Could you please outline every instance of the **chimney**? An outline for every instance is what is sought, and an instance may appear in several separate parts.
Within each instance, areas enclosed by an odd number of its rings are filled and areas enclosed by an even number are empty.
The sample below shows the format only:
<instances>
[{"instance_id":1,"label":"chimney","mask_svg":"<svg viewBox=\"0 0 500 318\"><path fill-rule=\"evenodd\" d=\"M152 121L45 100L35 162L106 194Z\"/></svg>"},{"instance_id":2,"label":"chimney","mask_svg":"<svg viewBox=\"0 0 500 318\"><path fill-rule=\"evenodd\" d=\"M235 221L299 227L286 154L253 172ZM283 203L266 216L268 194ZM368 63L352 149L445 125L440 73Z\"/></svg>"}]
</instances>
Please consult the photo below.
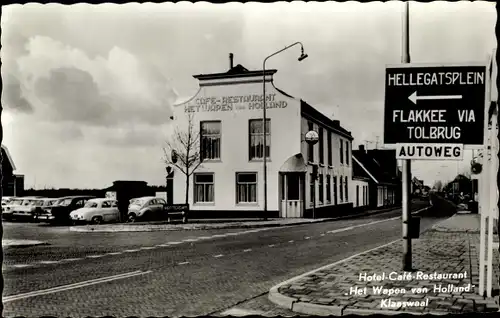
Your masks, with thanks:
<instances>
[{"instance_id":1,"label":"chimney","mask_svg":"<svg viewBox=\"0 0 500 318\"><path fill-rule=\"evenodd\" d=\"M233 57L234 57L233 53L229 53L230 68L231 70L233 67Z\"/></svg>"},{"instance_id":2,"label":"chimney","mask_svg":"<svg viewBox=\"0 0 500 318\"><path fill-rule=\"evenodd\" d=\"M365 153L365 149L364 145L359 145L359 150L364 153Z\"/></svg>"}]
</instances>

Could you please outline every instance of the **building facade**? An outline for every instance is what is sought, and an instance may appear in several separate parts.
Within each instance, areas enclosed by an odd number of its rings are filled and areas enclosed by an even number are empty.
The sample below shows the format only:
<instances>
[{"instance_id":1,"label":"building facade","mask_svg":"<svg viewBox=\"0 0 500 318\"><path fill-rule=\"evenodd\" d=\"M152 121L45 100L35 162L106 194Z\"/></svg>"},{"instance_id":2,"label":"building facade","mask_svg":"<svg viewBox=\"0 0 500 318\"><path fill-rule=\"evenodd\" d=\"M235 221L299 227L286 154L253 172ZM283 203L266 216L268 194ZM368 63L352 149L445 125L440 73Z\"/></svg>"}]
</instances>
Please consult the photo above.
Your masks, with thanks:
<instances>
[{"instance_id":1,"label":"building facade","mask_svg":"<svg viewBox=\"0 0 500 318\"><path fill-rule=\"evenodd\" d=\"M399 178L395 176L398 171L395 151L391 150L378 150L375 152L366 151L362 145L357 150L353 151L354 177L355 179L363 178L368 181L368 204L367 209L377 209L401 205L400 195L401 187L401 183ZM386 159L385 164L375 158L379 158L383 157ZM394 160L387 160L393 156ZM392 165L387 163L392 161ZM387 168L389 165L390 169Z\"/></svg>"},{"instance_id":2,"label":"building facade","mask_svg":"<svg viewBox=\"0 0 500 318\"><path fill-rule=\"evenodd\" d=\"M12 158L6 146L2 145L1 147L2 155L2 196L24 196L24 175L15 174L16 167Z\"/></svg>"},{"instance_id":3,"label":"building facade","mask_svg":"<svg viewBox=\"0 0 500 318\"><path fill-rule=\"evenodd\" d=\"M174 106L174 129L170 138L173 148L179 153L185 152L185 148L174 141L190 128L199 139L190 154L200 153L201 163L192 166L186 180L186 169L179 164L173 165L171 176L173 180L173 204L189 203L191 218L216 217L304 217L312 214L311 183L312 163L318 163L318 179L315 183L316 191L316 212L324 213L324 208L335 204L334 193L342 192L340 178L351 180L349 165L351 135L303 101L289 95L274 86L273 79L276 70L267 70L265 74L266 96L266 135L263 128L263 71L250 71L240 65L233 67L231 62L229 72L194 76L199 82L199 89L196 95L184 102ZM315 145L310 150L303 137L311 126L320 133L323 146ZM264 155L266 155L267 175L267 214L264 216ZM339 157L341 151L345 152L347 163L341 166ZM337 204L350 201L348 196L337 197ZM334 175L338 178L338 191L334 190ZM343 140L342 147L337 133L341 133ZM266 149L264 149L264 138L266 138Z\"/></svg>"}]
</instances>

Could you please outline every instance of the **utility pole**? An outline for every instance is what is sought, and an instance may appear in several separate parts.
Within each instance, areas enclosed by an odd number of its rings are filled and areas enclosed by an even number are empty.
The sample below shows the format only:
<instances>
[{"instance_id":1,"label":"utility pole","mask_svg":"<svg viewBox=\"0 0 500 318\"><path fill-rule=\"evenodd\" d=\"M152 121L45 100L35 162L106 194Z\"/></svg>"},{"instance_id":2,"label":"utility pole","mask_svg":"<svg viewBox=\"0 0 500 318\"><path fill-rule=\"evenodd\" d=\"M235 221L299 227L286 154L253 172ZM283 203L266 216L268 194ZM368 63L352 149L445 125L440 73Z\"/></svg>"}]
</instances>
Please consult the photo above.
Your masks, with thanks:
<instances>
[{"instance_id":1,"label":"utility pole","mask_svg":"<svg viewBox=\"0 0 500 318\"><path fill-rule=\"evenodd\" d=\"M409 231L409 223L411 220L411 203L410 196L411 160L405 158L402 162L402 224L403 246L403 271L412 271L412 244ZM409 36L409 2L404 3L402 30L402 63L410 63Z\"/></svg>"}]
</instances>

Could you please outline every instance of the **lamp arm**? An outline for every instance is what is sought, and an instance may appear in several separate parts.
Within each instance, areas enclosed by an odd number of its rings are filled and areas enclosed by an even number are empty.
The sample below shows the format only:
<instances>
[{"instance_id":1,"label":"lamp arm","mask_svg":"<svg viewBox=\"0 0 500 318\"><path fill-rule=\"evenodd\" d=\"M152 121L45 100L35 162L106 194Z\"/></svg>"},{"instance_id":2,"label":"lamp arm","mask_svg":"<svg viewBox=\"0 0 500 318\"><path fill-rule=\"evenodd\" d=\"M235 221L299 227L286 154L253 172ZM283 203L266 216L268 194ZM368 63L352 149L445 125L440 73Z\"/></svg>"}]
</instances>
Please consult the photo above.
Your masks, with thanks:
<instances>
[{"instance_id":1,"label":"lamp arm","mask_svg":"<svg viewBox=\"0 0 500 318\"><path fill-rule=\"evenodd\" d=\"M303 44L300 42L296 42L292 44L266 57L263 62L263 68L265 71L265 65L268 59L290 48L296 45L300 45L303 51Z\"/></svg>"}]
</instances>

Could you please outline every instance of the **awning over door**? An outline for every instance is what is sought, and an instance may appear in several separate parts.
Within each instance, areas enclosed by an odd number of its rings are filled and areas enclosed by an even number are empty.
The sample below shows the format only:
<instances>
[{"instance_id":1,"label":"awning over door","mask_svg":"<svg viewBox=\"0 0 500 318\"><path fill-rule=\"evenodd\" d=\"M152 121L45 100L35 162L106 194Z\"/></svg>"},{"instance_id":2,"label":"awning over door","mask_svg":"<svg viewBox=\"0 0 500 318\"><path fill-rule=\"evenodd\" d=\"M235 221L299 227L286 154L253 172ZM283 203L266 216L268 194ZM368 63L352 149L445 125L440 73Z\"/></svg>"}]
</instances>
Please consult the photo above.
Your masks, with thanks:
<instances>
[{"instance_id":1,"label":"awning over door","mask_svg":"<svg viewBox=\"0 0 500 318\"><path fill-rule=\"evenodd\" d=\"M305 162L304 158L301 153L297 153L299 154L294 155L287 159L283 165L281 167L279 171L282 172L307 172L307 166Z\"/></svg>"}]
</instances>

